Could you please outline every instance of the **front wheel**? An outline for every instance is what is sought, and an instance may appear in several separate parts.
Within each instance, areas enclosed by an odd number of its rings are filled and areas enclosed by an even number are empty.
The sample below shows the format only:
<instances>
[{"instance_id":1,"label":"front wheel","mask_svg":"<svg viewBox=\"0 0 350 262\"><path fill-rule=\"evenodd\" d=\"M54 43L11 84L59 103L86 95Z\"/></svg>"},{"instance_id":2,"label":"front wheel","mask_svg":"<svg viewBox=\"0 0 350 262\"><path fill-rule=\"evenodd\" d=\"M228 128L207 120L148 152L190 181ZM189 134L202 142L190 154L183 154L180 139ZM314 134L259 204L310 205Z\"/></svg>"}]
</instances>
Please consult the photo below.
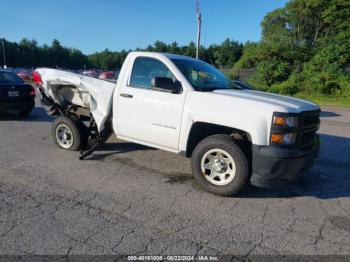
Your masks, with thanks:
<instances>
[{"instance_id":1,"label":"front wheel","mask_svg":"<svg viewBox=\"0 0 350 262\"><path fill-rule=\"evenodd\" d=\"M236 194L244 187L248 180L249 176L249 167L247 158L242 150L229 135L213 135L202 140L196 147L192 155L192 167L195 179L204 189L212 193L224 196L231 196Z\"/></svg>"}]
</instances>

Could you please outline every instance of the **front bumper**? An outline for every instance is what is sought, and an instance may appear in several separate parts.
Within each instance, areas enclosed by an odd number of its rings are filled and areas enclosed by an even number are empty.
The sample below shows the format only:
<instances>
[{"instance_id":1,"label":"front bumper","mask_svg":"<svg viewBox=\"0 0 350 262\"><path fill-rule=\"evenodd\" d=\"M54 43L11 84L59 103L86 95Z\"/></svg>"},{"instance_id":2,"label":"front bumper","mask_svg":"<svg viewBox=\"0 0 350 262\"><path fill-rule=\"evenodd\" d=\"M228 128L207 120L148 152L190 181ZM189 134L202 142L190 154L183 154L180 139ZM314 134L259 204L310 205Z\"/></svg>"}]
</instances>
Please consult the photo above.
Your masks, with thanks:
<instances>
[{"instance_id":1,"label":"front bumper","mask_svg":"<svg viewBox=\"0 0 350 262\"><path fill-rule=\"evenodd\" d=\"M254 185L261 187L272 187L281 186L296 181L300 176L311 168L314 161L318 156L320 148L319 138L318 137L312 148L306 151L298 148L286 148L270 146L259 146L253 145L252 173L251 182Z\"/></svg>"}]
</instances>

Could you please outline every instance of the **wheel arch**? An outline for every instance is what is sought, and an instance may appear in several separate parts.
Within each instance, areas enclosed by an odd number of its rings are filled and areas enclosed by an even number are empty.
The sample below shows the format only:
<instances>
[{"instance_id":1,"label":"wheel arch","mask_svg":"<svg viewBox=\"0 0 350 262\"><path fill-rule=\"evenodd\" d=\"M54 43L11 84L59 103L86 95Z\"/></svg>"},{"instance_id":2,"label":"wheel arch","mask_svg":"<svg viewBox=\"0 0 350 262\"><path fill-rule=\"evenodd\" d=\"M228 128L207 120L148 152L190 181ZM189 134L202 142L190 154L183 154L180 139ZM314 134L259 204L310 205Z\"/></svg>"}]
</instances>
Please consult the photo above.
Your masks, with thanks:
<instances>
[{"instance_id":1,"label":"wheel arch","mask_svg":"<svg viewBox=\"0 0 350 262\"><path fill-rule=\"evenodd\" d=\"M247 154L251 155L251 151L252 141L251 135L247 132L243 130L226 126L209 123L203 122L195 122L191 127L187 140L186 147L186 151L180 153L186 157L191 157L195 147L197 146L200 141L209 136L219 134L223 134L231 136L235 140L236 140L241 147Z\"/></svg>"}]
</instances>

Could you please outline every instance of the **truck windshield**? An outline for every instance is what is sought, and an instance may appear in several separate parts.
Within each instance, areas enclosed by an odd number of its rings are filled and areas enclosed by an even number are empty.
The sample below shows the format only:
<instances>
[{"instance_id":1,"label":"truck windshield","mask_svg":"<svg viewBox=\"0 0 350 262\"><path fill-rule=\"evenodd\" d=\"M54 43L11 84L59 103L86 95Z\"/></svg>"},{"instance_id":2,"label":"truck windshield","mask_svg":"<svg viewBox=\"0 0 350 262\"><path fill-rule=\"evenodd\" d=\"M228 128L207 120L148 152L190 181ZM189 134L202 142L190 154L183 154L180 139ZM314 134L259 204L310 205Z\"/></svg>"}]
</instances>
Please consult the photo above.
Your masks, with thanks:
<instances>
[{"instance_id":1,"label":"truck windshield","mask_svg":"<svg viewBox=\"0 0 350 262\"><path fill-rule=\"evenodd\" d=\"M221 72L214 67L200 60L171 59L173 63L177 66L194 88L195 90L200 91L212 91L220 89L243 89L238 85L236 84L228 78Z\"/></svg>"}]
</instances>

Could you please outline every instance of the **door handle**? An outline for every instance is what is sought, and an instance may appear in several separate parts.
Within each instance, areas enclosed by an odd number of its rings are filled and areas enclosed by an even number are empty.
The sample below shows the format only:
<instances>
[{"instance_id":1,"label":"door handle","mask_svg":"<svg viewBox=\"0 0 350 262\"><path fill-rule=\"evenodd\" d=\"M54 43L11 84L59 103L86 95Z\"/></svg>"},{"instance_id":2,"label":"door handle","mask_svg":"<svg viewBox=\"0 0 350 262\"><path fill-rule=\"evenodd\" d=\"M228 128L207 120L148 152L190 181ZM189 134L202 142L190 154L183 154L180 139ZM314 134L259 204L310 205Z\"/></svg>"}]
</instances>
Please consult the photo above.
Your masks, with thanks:
<instances>
[{"instance_id":1,"label":"door handle","mask_svg":"<svg viewBox=\"0 0 350 262\"><path fill-rule=\"evenodd\" d=\"M121 93L120 96L127 98L133 98L133 95L124 93Z\"/></svg>"}]
</instances>

